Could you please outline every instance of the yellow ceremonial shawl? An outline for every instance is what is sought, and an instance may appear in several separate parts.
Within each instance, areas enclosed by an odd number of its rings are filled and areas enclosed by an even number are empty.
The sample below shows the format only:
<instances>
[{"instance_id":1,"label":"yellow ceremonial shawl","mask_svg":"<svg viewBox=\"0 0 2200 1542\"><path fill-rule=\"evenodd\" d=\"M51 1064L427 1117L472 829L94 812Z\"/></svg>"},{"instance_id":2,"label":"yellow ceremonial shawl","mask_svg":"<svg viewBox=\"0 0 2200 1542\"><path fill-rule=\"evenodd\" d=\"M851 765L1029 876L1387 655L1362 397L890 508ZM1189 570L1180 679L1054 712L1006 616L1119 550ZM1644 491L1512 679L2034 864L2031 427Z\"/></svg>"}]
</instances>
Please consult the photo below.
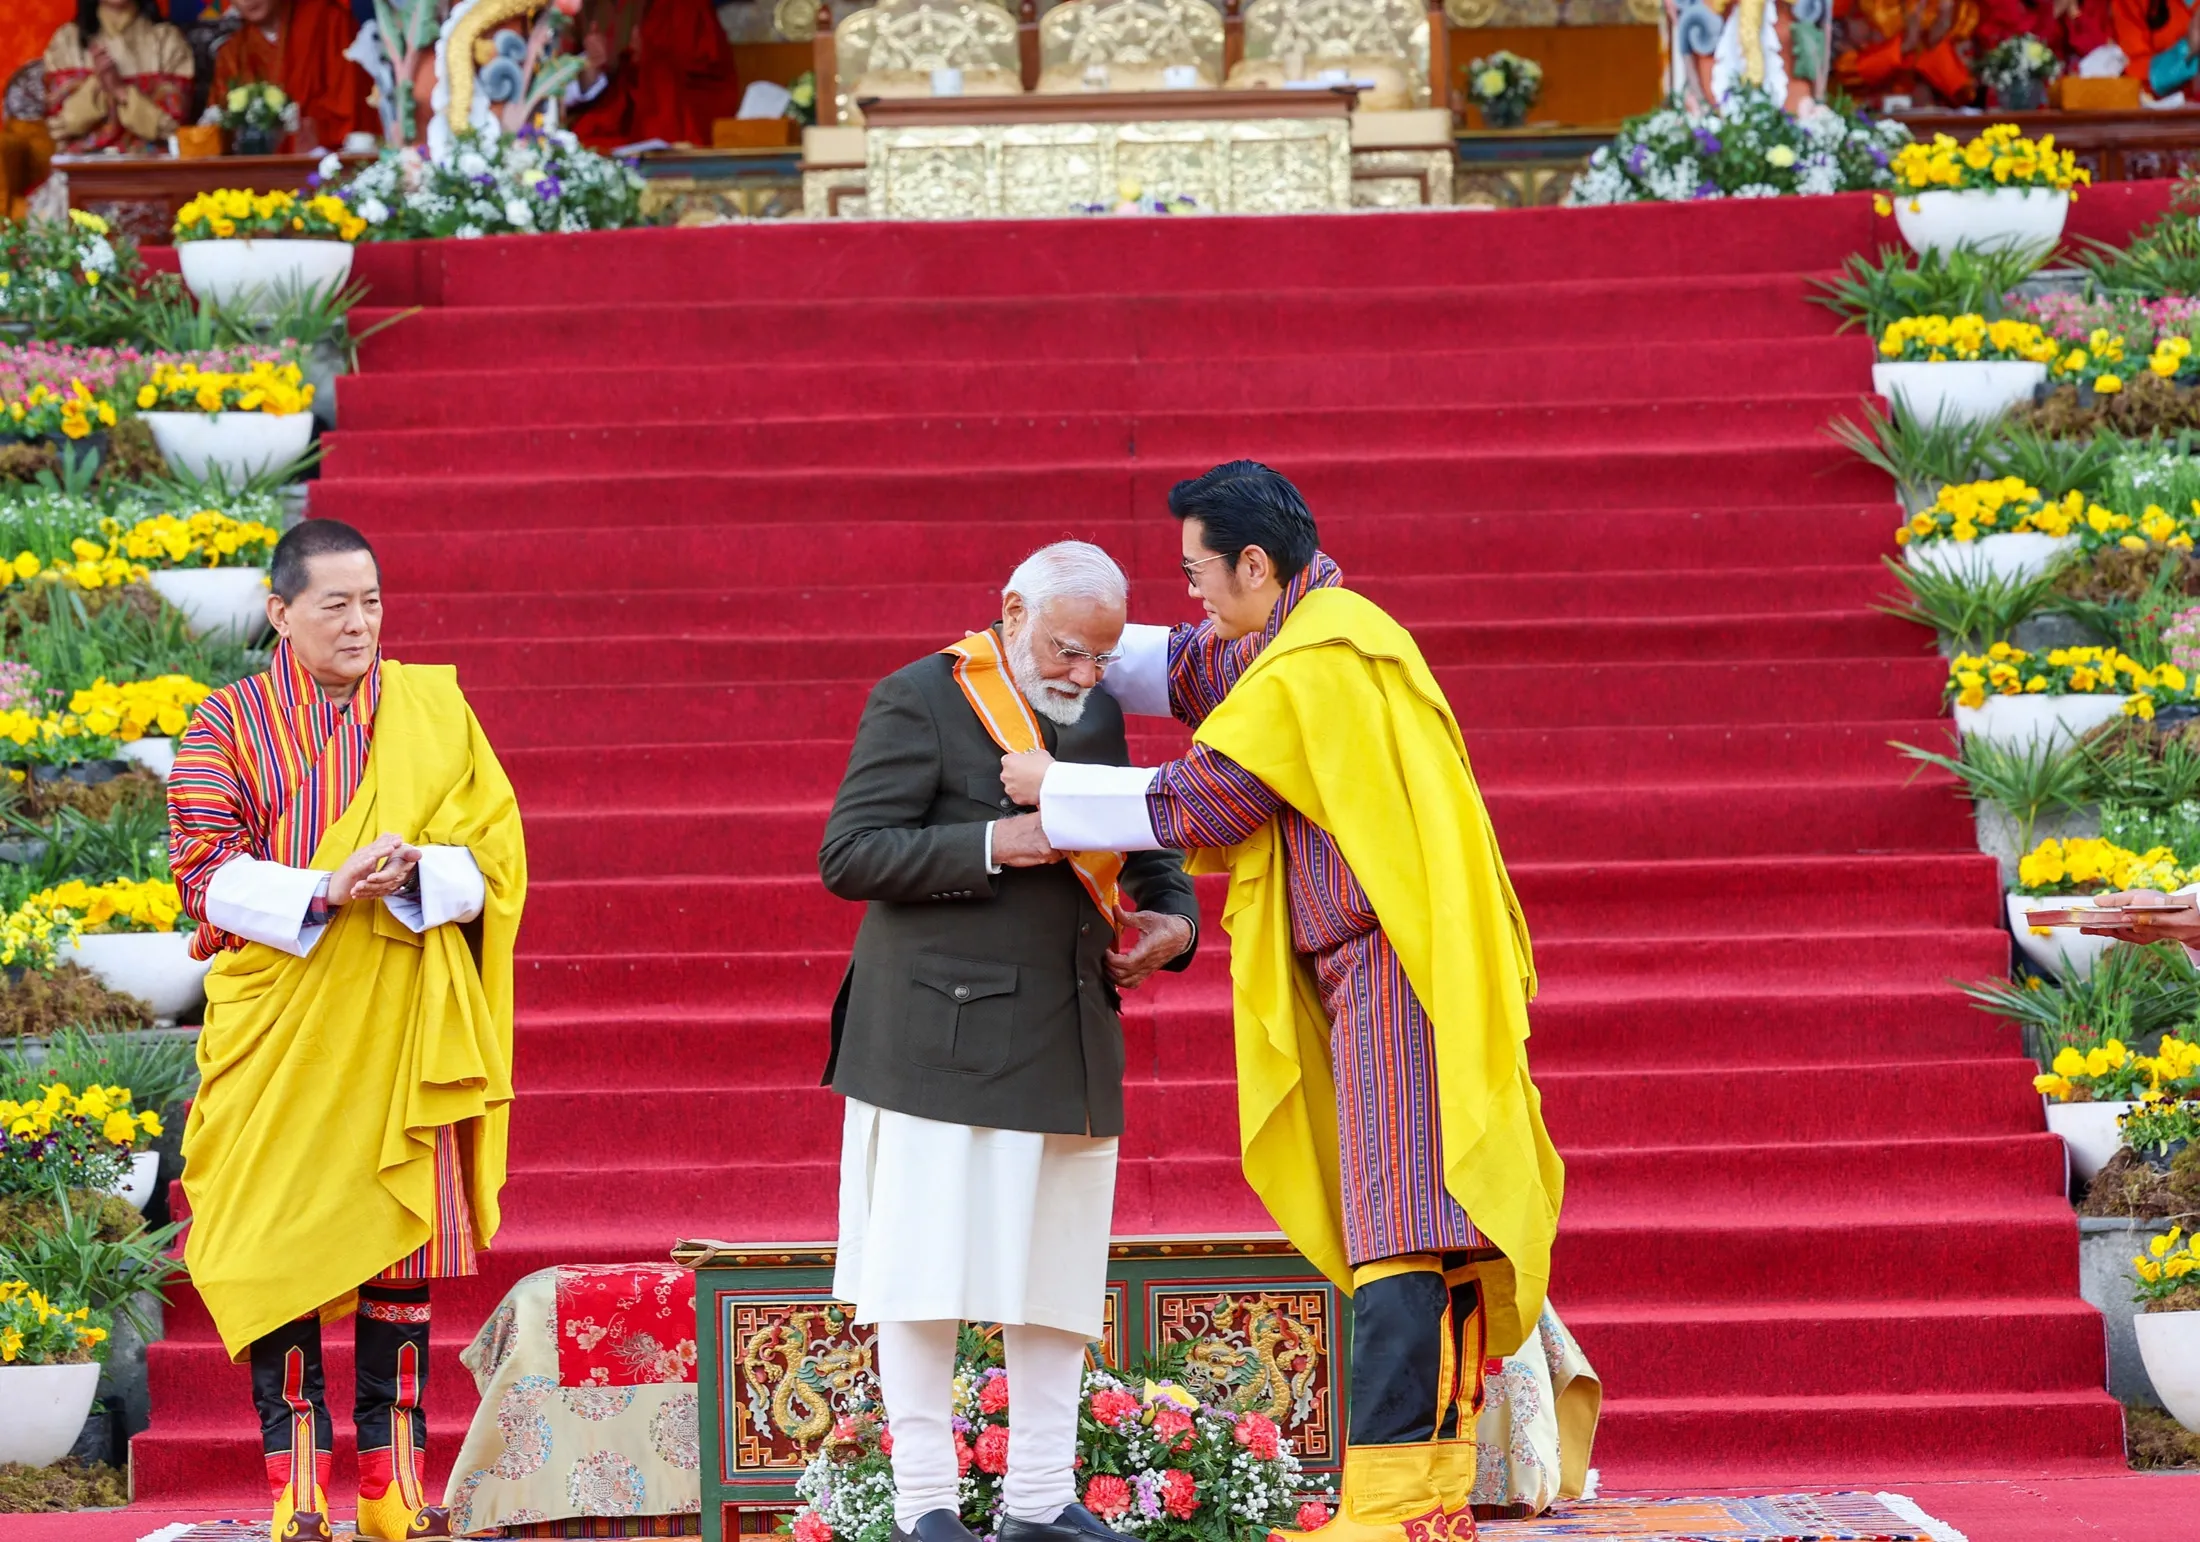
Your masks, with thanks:
<instances>
[{"instance_id":1,"label":"yellow ceremonial shawl","mask_svg":"<svg viewBox=\"0 0 2200 1542\"><path fill-rule=\"evenodd\" d=\"M1433 1027L1446 1186L1505 1261L1483 1269L1492 1356L1510 1355L1534 1328L1544 1303L1563 1186L1563 1165L1545 1131L1524 1050L1536 977L1526 928L1445 697L1409 634L1371 601L1344 588L1310 590L1194 736L1238 763L1332 837L1365 891ZM1249 1182L1292 1243L1342 1289L1352 1275L1342 1228L1335 1105L1325 1009L1293 943L1280 832L1273 821L1236 848L1194 854L1193 869L1230 874L1223 924L1230 933L1243 1165Z\"/></svg>"},{"instance_id":2,"label":"yellow ceremonial shawl","mask_svg":"<svg viewBox=\"0 0 2200 1542\"><path fill-rule=\"evenodd\" d=\"M255 943L217 957L207 979L208 1004L197 1054L202 1083L186 1125L184 1186L192 1211L185 1261L232 1358L276 1326L317 1311L326 1322L353 1310L357 1287L429 1240L435 1211L434 1131L457 1126L478 1245L486 1248L498 1228L511 1088L514 947L526 886L525 848L515 795L448 667L384 663L372 749L356 795L323 837L311 866L329 870L382 833L469 848L484 876L487 899L479 921L413 934L377 902L343 905L305 959Z\"/></svg>"}]
</instances>

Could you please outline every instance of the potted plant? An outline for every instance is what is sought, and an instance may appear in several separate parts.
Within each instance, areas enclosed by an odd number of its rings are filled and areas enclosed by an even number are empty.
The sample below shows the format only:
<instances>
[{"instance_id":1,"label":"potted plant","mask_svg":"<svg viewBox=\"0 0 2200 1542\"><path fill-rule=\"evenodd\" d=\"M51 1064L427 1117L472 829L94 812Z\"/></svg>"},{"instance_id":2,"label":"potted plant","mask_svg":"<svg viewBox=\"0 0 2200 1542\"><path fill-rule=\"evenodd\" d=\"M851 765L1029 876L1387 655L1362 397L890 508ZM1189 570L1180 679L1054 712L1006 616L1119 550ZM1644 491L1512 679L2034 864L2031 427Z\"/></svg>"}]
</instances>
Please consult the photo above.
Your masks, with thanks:
<instances>
[{"instance_id":1,"label":"potted plant","mask_svg":"<svg viewBox=\"0 0 2200 1542\"><path fill-rule=\"evenodd\" d=\"M137 394L136 405L172 471L204 481L217 476L234 485L282 468L298 458L311 442L314 422L310 409L315 392L296 363L260 358L240 370L206 370L193 363L159 364Z\"/></svg>"},{"instance_id":2,"label":"potted plant","mask_svg":"<svg viewBox=\"0 0 2200 1542\"><path fill-rule=\"evenodd\" d=\"M200 122L219 127L228 142L228 153L243 156L273 155L277 153L285 137L299 126L299 110L280 87L268 82L248 82L232 87L221 100L210 103Z\"/></svg>"},{"instance_id":3,"label":"potted plant","mask_svg":"<svg viewBox=\"0 0 2200 1542\"><path fill-rule=\"evenodd\" d=\"M2145 1254L2133 1258L2134 1298L2141 1309L2133 1324L2142 1360L2156 1393L2169 1413L2188 1429L2200 1432L2200 1234L2187 1239L2180 1226L2150 1240Z\"/></svg>"},{"instance_id":4,"label":"potted plant","mask_svg":"<svg viewBox=\"0 0 2200 1542\"><path fill-rule=\"evenodd\" d=\"M265 624L266 567L281 531L258 519L240 519L211 508L184 515L161 513L111 531L110 551L149 570L146 582L181 613L194 636L219 635L242 639L256 635Z\"/></svg>"},{"instance_id":5,"label":"potted plant","mask_svg":"<svg viewBox=\"0 0 2200 1542\"><path fill-rule=\"evenodd\" d=\"M1873 120L1826 106L1797 118L1761 89L1739 85L1716 110L1691 111L1674 103L1627 120L1610 143L1596 149L1569 186L1565 202L1574 206L1653 201L1694 201L1719 197L1838 193L1888 187L1890 155L1911 139L1910 130L1893 116Z\"/></svg>"},{"instance_id":6,"label":"potted plant","mask_svg":"<svg viewBox=\"0 0 2200 1542\"><path fill-rule=\"evenodd\" d=\"M2018 881L2006 898L2008 921L2020 952L2036 969L2059 978L2084 977L2114 940L2065 927L2041 928L2032 926L2028 918L2033 911L2066 909L2098 895L2137 888L2173 891L2198 875L2181 868L2167 846L2137 853L2100 837L2042 841L2018 862Z\"/></svg>"},{"instance_id":7,"label":"potted plant","mask_svg":"<svg viewBox=\"0 0 2200 1542\"><path fill-rule=\"evenodd\" d=\"M1995 479L1942 485L1933 503L1908 518L1894 537L1909 567L1954 577L2022 580L2042 574L2081 544L2073 530L2084 513L2085 499L2075 492L2051 501L2020 477L2007 476Z\"/></svg>"},{"instance_id":8,"label":"potted plant","mask_svg":"<svg viewBox=\"0 0 2200 1542\"><path fill-rule=\"evenodd\" d=\"M1991 90L1999 106L2008 111L2034 111L2046 106L2049 84L2063 72L2060 57L2034 34L2022 33L1994 45L1978 63L1977 78Z\"/></svg>"},{"instance_id":9,"label":"potted plant","mask_svg":"<svg viewBox=\"0 0 2200 1542\"><path fill-rule=\"evenodd\" d=\"M1485 126L1494 130L1520 127L1539 96L1544 73L1538 62L1501 50L1471 62L1467 71L1468 96L1480 111Z\"/></svg>"},{"instance_id":10,"label":"potted plant","mask_svg":"<svg viewBox=\"0 0 2200 1542\"><path fill-rule=\"evenodd\" d=\"M115 741L123 758L135 762L165 780L174 762L174 739L182 733L198 705L211 692L209 687L185 675L171 674L143 680L114 683L102 677L72 694L68 712L85 734Z\"/></svg>"},{"instance_id":11,"label":"potted plant","mask_svg":"<svg viewBox=\"0 0 2200 1542\"><path fill-rule=\"evenodd\" d=\"M190 920L183 913L176 885L166 877L141 880L118 878L98 885L74 879L38 892L26 903L28 908L41 908L74 929L68 946L55 948L56 958L84 967L110 989L143 998L159 1018L174 1020L201 1004L208 962L189 957Z\"/></svg>"},{"instance_id":12,"label":"potted plant","mask_svg":"<svg viewBox=\"0 0 2200 1542\"><path fill-rule=\"evenodd\" d=\"M1992 124L1965 145L1944 134L1904 147L1893 159L1893 211L1905 241L1919 253L1956 247L2034 252L2044 257L2060 238L2073 189L2092 180L2070 151L2056 149L2052 134L2031 141L2012 123Z\"/></svg>"},{"instance_id":13,"label":"potted plant","mask_svg":"<svg viewBox=\"0 0 2200 1542\"><path fill-rule=\"evenodd\" d=\"M1984 422L2029 398L2047 379L2049 367L2061 358L2064 350L2034 323L2006 318L1990 321L1976 312L1952 316L1926 315L1899 317L1890 322L1879 339L1873 373L1874 390L1922 422Z\"/></svg>"},{"instance_id":14,"label":"potted plant","mask_svg":"<svg viewBox=\"0 0 2200 1542\"><path fill-rule=\"evenodd\" d=\"M21 1279L0 1279L0 1462L42 1467L58 1461L71 1450L91 1408L102 1369L95 1357L109 1335L84 1304L48 1298Z\"/></svg>"},{"instance_id":15,"label":"potted plant","mask_svg":"<svg viewBox=\"0 0 2200 1542\"><path fill-rule=\"evenodd\" d=\"M2152 719L2156 695L2182 693L2188 688L2185 671L2170 663L2150 670L2116 648L2084 647L2060 648L2035 655L2005 642L1995 642L1982 654L1960 653L1951 661L1946 692L1953 704L1958 732L2014 748L2072 741L2122 716Z\"/></svg>"},{"instance_id":16,"label":"potted plant","mask_svg":"<svg viewBox=\"0 0 2200 1542\"><path fill-rule=\"evenodd\" d=\"M2143 1094L2183 1089L2200 1076L2200 1046L2166 1033L2155 1056L2136 1056L2116 1037L2087 1049L2066 1045L2056 1055L2049 1070L2035 1077L2034 1084L2045 1100L2048 1128L2065 1140L2075 1172L2089 1182L2126 1141L2121 1125Z\"/></svg>"},{"instance_id":17,"label":"potted plant","mask_svg":"<svg viewBox=\"0 0 2200 1542\"><path fill-rule=\"evenodd\" d=\"M367 228L341 198L325 192L302 198L287 192L258 193L225 188L197 196L179 209L173 231L184 282L203 303L248 314L278 303L280 294L341 287L350 275L354 243Z\"/></svg>"}]
</instances>

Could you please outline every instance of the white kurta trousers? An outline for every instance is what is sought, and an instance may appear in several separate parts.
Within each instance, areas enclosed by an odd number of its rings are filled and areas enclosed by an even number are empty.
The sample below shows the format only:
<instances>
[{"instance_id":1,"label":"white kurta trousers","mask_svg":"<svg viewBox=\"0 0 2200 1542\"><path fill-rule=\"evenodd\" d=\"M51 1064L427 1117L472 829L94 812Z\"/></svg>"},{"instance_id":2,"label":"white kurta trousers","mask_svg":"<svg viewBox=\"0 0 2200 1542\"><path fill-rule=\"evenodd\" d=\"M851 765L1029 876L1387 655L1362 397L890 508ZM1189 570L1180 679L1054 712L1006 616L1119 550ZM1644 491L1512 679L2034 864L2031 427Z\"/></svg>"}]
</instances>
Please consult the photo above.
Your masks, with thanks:
<instances>
[{"instance_id":1,"label":"white kurta trousers","mask_svg":"<svg viewBox=\"0 0 2200 1542\"><path fill-rule=\"evenodd\" d=\"M835 1296L855 1305L857 1322L969 1321L1054 1328L1092 1339L1100 1338L1118 1144L1117 1139L992 1129L940 1122L878 1108L850 1098L845 1112Z\"/></svg>"}]
</instances>

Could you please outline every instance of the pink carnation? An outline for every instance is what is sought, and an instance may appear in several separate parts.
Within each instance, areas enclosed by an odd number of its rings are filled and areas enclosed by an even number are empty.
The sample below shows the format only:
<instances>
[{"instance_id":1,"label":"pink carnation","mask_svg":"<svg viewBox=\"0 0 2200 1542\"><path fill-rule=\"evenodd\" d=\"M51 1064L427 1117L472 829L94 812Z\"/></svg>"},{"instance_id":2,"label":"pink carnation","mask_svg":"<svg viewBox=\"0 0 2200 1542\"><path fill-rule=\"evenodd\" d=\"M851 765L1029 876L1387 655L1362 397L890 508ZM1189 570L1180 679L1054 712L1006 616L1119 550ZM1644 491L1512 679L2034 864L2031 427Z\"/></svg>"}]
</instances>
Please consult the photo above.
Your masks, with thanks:
<instances>
[{"instance_id":1,"label":"pink carnation","mask_svg":"<svg viewBox=\"0 0 2200 1542\"><path fill-rule=\"evenodd\" d=\"M967 1476L973 1464L975 1453L965 1438L959 1433L954 1436L954 1446L959 1476Z\"/></svg>"},{"instance_id":2,"label":"pink carnation","mask_svg":"<svg viewBox=\"0 0 2200 1542\"><path fill-rule=\"evenodd\" d=\"M1173 1450L1187 1449L1192 1442L1190 1438L1195 1422L1189 1413L1172 1405L1163 1405L1155 1410L1152 1421L1152 1429L1165 1448Z\"/></svg>"},{"instance_id":3,"label":"pink carnation","mask_svg":"<svg viewBox=\"0 0 2200 1542\"><path fill-rule=\"evenodd\" d=\"M989 1426L979 1434L975 1447L975 1462L980 1471L997 1476L1006 1472L1010 1430L1003 1426Z\"/></svg>"},{"instance_id":4,"label":"pink carnation","mask_svg":"<svg viewBox=\"0 0 2200 1542\"><path fill-rule=\"evenodd\" d=\"M1237 1423L1234 1433L1235 1441L1260 1460L1274 1460L1281 1452L1281 1432L1277 1425L1266 1416L1255 1413L1242 1416Z\"/></svg>"},{"instance_id":5,"label":"pink carnation","mask_svg":"<svg viewBox=\"0 0 2200 1542\"><path fill-rule=\"evenodd\" d=\"M1312 1532L1326 1525L1332 1516L1327 1505L1319 1500L1308 1500L1299 1505L1296 1516L1296 1528L1303 1532Z\"/></svg>"},{"instance_id":6,"label":"pink carnation","mask_svg":"<svg viewBox=\"0 0 2200 1542\"><path fill-rule=\"evenodd\" d=\"M1139 1408L1138 1399L1128 1392L1118 1389L1104 1389L1093 1394L1088 1402L1092 1417L1103 1426L1115 1429L1125 1418L1135 1416Z\"/></svg>"},{"instance_id":7,"label":"pink carnation","mask_svg":"<svg viewBox=\"0 0 2200 1542\"><path fill-rule=\"evenodd\" d=\"M1126 1479L1113 1475L1097 1475L1088 1482L1083 1498L1086 1508L1102 1519L1112 1521L1127 1513L1131 1504L1131 1491Z\"/></svg>"},{"instance_id":8,"label":"pink carnation","mask_svg":"<svg viewBox=\"0 0 2200 1542\"><path fill-rule=\"evenodd\" d=\"M882 1427L880 1432L879 1443L881 1453L890 1457L893 1449L893 1440L890 1429Z\"/></svg>"},{"instance_id":9,"label":"pink carnation","mask_svg":"<svg viewBox=\"0 0 2200 1542\"><path fill-rule=\"evenodd\" d=\"M1171 1470L1162 1475L1160 1487L1164 1508L1169 1516L1178 1520L1188 1519L1200 1506L1196 1482L1189 1471Z\"/></svg>"},{"instance_id":10,"label":"pink carnation","mask_svg":"<svg viewBox=\"0 0 2200 1542\"><path fill-rule=\"evenodd\" d=\"M1009 1388L1006 1374L1002 1373L987 1380L980 1388L978 1401L981 1412L989 1414L1001 1413L1009 1407Z\"/></svg>"},{"instance_id":11,"label":"pink carnation","mask_svg":"<svg viewBox=\"0 0 2200 1542\"><path fill-rule=\"evenodd\" d=\"M833 1542L834 1534L830 1527L815 1510L805 1509L795 1519L791 1529L794 1542Z\"/></svg>"}]
</instances>

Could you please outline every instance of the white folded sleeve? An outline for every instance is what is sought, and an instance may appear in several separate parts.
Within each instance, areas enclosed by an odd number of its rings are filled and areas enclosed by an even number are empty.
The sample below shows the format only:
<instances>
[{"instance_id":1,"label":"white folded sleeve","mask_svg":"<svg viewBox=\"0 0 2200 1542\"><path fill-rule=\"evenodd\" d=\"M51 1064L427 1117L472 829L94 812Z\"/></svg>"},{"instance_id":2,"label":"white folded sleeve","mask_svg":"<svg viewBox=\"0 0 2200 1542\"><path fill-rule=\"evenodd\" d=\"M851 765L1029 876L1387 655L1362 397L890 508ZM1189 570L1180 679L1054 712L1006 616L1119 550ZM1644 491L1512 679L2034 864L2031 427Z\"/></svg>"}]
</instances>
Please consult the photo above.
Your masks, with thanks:
<instances>
[{"instance_id":1,"label":"white folded sleeve","mask_svg":"<svg viewBox=\"0 0 2200 1542\"><path fill-rule=\"evenodd\" d=\"M1170 716L1168 680L1168 643L1171 627L1131 624L1125 627L1118 646L1120 656L1104 673L1100 687L1113 696L1127 715Z\"/></svg>"},{"instance_id":2,"label":"white folded sleeve","mask_svg":"<svg viewBox=\"0 0 2200 1542\"><path fill-rule=\"evenodd\" d=\"M325 872L239 856L223 864L213 875L207 889L205 919L219 929L300 957L308 955L326 926L305 926L306 911L319 887L330 875Z\"/></svg>"},{"instance_id":3,"label":"white folded sleeve","mask_svg":"<svg viewBox=\"0 0 2200 1542\"><path fill-rule=\"evenodd\" d=\"M1146 797L1158 773L1154 769L1059 762L1049 766L1041 787L1040 810L1043 831L1054 848L1065 851L1124 851L1158 849L1163 844L1155 837Z\"/></svg>"},{"instance_id":4,"label":"white folded sleeve","mask_svg":"<svg viewBox=\"0 0 2200 1542\"><path fill-rule=\"evenodd\" d=\"M383 900L394 917L417 934L446 923L471 921L479 915L485 902L485 882L477 864L467 847L444 845L420 846L418 896L390 895Z\"/></svg>"}]
</instances>

